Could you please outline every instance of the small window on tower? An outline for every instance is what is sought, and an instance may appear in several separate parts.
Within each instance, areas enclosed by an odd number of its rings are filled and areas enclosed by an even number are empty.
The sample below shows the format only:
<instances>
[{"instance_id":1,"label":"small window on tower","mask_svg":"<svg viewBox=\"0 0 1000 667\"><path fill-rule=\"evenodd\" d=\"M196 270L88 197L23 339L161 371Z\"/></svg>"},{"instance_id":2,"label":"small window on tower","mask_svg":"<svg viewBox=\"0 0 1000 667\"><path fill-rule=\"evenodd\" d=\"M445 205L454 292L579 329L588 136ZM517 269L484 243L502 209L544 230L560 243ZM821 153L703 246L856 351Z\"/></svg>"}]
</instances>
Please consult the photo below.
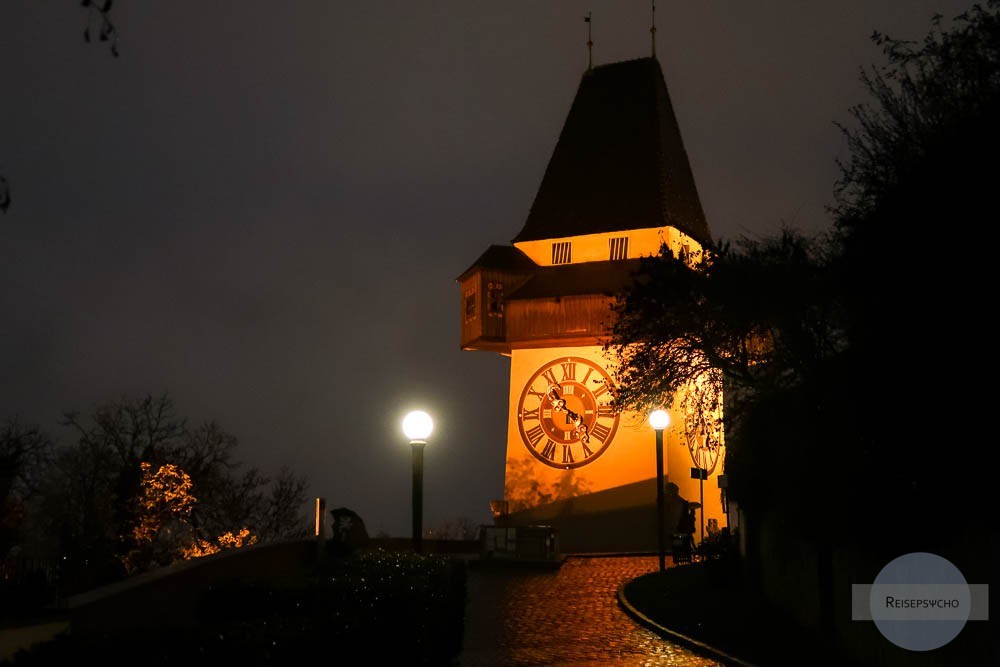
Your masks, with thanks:
<instances>
[{"instance_id":1,"label":"small window on tower","mask_svg":"<svg viewBox=\"0 0 1000 667\"><path fill-rule=\"evenodd\" d=\"M465 292L464 301L464 318L466 322L473 321L476 317L476 294L475 290L469 290Z\"/></svg>"},{"instance_id":2,"label":"small window on tower","mask_svg":"<svg viewBox=\"0 0 1000 667\"><path fill-rule=\"evenodd\" d=\"M552 244L552 265L571 263L571 242L557 242Z\"/></svg>"},{"instance_id":3,"label":"small window on tower","mask_svg":"<svg viewBox=\"0 0 1000 667\"><path fill-rule=\"evenodd\" d=\"M623 260L628 258L628 237L617 237L609 239L609 247L610 251L609 258L611 260Z\"/></svg>"},{"instance_id":4,"label":"small window on tower","mask_svg":"<svg viewBox=\"0 0 1000 667\"><path fill-rule=\"evenodd\" d=\"M500 282L490 282L488 285L488 298L487 302L488 314L491 317L503 317L503 284Z\"/></svg>"}]
</instances>

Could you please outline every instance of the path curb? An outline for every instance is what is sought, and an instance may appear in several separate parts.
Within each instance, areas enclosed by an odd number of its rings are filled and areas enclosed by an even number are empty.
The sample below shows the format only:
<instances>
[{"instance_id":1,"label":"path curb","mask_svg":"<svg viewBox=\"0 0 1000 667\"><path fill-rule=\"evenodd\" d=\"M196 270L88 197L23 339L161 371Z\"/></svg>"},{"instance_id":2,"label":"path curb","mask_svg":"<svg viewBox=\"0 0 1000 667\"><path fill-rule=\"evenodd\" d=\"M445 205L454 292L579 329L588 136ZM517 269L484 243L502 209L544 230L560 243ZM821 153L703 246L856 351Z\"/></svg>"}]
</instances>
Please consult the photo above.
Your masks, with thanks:
<instances>
[{"instance_id":1,"label":"path curb","mask_svg":"<svg viewBox=\"0 0 1000 667\"><path fill-rule=\"evenodd\" d=\"M731 655L721 650L688 636L670 629L655 622L640 611L628 600L625 594L625 588L630 582L626 582L619 586L617 593L618 604L627 614L640 624L662 637L684 645L691 649L714 658L721 660L729 664L741 667L757 667L756 665Z\"/></svg>"}]
</instances>

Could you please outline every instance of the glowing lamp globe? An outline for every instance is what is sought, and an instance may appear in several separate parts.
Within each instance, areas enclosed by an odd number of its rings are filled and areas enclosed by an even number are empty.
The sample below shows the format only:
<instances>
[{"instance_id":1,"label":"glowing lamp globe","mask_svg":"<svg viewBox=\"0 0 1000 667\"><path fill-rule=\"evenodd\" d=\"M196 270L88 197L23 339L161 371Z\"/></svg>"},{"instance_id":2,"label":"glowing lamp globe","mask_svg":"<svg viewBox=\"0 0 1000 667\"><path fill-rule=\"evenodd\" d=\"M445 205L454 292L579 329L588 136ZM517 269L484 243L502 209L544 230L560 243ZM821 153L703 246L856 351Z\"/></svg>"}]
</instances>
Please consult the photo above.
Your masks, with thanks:
<instances>
[{"instance_id":1,"label":"glowing lamp globe","mask_svg":"<svg viewBox=\"0 0 1000 667\"><path fill-rule=\"evenodd\" d=\"M429 437L433 430L433 420L426 412L420 411L412 411L405 416L402 426L404 434L412 442L424 441Z\"/></svg>"},{"instance_id":2,"label":"glowing lamp globe","mask_svg":"<svg viewBox=\"0 0 1000 667\"><path fill-rule=\"evenodd\" d=\"M670 419L669 414L663 410L654 410L649 417L649 421L654 430L663 430L669 425Z\"/></svg>"}]
</instances>

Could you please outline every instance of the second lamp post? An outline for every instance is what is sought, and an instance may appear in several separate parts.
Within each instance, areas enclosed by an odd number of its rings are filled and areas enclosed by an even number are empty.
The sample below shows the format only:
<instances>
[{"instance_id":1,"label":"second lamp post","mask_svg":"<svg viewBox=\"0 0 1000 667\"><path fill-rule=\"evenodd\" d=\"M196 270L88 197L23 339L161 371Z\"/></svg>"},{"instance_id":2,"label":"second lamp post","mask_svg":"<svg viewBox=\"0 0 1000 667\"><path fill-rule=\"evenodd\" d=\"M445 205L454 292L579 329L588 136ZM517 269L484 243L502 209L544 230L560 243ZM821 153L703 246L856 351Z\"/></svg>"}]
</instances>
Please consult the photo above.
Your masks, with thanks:
<instances>
[{"instance_id":1,"label":"second lamp post","mask_svg":"<svg viewBox=\"0 0 1000 667\"><path fill-rule=\"evenodd\" d=\"M657 534L659 569L662 573L665 569L665 524L664 495L663 462L663 431L669 424L669 414L663 410L657 410L650 413L649 421L655 432L656 459L657 509Z\"/></svg>"},{"instance_id":2,"label":"second lamp post","mask_svg":"<svg viewBox=\"0 0 1000 667\"><path fill-rule=\"evenodd\" d=\"M404 418L402 426L404 434L409 439L413 455L412 511L412 531L413 548L415 553L422 553L422 521L423 451L427 441L433 429L433 421L427 413L422 411L412 411Z\"/></svg>"}]
</instances>

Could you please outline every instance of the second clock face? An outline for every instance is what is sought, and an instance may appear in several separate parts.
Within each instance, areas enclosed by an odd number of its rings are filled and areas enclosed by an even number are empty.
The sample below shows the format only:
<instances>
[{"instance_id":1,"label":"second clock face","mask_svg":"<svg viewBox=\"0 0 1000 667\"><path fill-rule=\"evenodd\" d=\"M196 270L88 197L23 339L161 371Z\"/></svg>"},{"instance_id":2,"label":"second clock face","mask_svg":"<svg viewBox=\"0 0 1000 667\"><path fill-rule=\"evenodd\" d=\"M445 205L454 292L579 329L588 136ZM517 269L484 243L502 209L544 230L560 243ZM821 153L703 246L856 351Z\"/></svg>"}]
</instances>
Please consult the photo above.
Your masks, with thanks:
<instances>
[{"instance_id":1,"label":"second clock face","mask_svg":"<svg viewBox=\"0 0 1000 667\"><path fill-rule=\"evenodd\" d=\"M526 383L515 408L518 427L523 444L538 461L555 468L566 469L581 467L597 459L610 445L618 429L619 416L610 405L614 387L612 379L600 365L581 357L560 357L540 367Z\"/></svg>"}]
</instances>

